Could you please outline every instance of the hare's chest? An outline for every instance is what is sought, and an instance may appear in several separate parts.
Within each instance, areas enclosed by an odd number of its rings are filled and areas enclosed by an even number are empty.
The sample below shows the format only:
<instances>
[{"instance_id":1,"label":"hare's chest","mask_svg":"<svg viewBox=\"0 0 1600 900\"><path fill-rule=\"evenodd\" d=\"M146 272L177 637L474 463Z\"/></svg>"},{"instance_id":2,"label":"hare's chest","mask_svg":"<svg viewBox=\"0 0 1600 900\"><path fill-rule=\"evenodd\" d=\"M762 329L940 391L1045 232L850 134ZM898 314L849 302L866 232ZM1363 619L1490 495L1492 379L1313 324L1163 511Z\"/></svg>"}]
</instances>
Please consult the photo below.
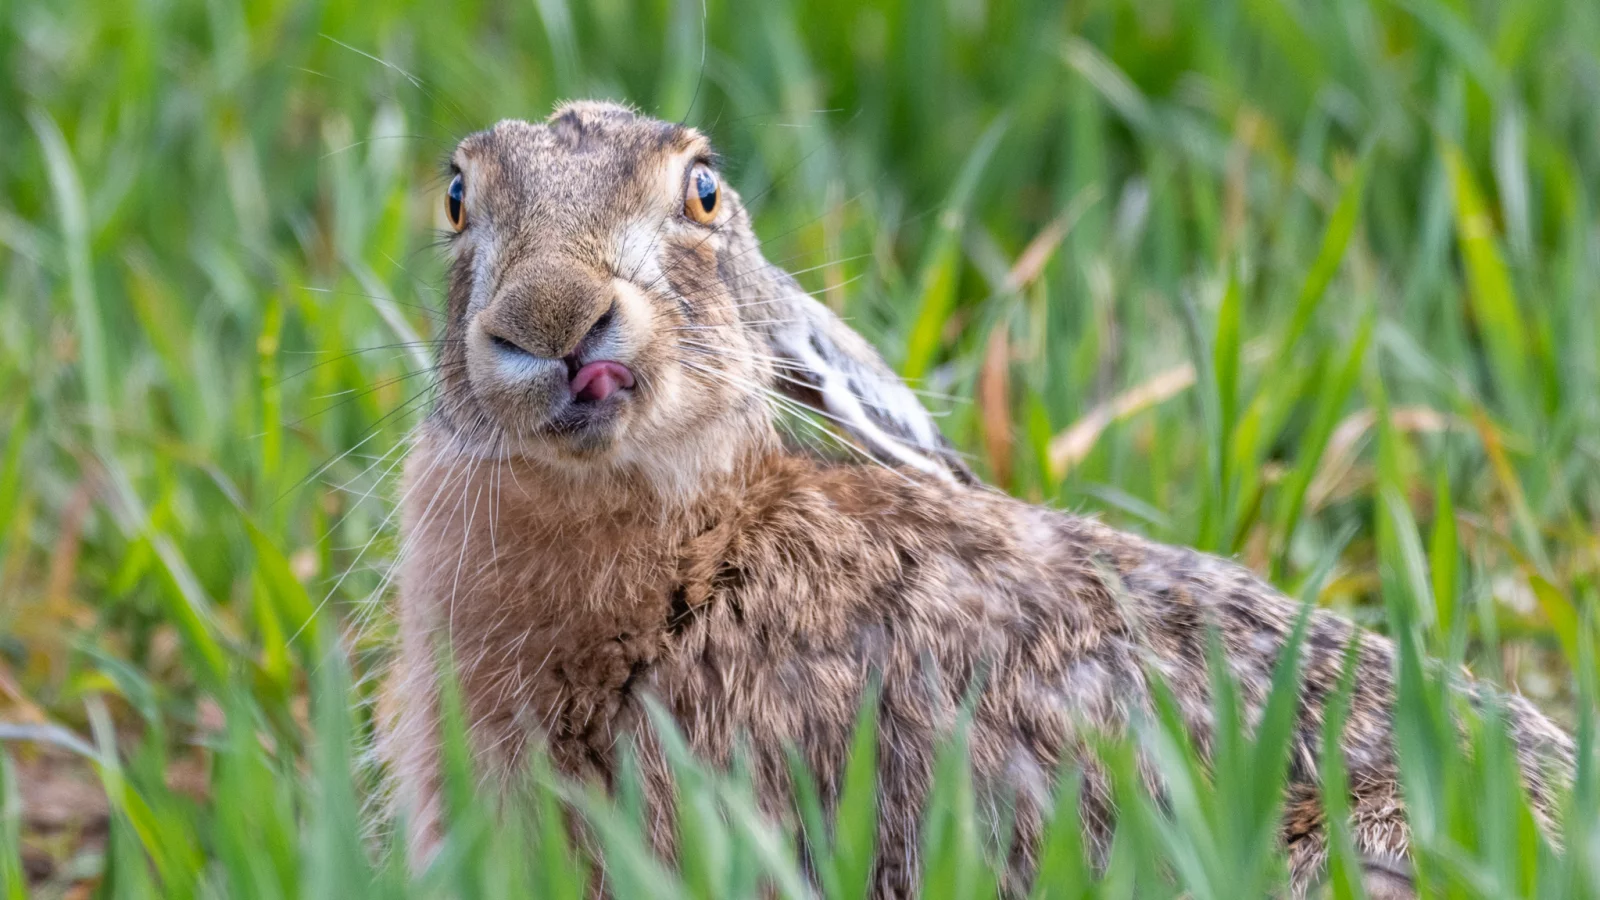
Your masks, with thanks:
<instances>
[{"instance_id":1,"label":"hare's chest","mask_svg":"<svg viewBox=\"0 0 1600 900\"><path fill-rule=\"evenodd\" d=\"M583 584L583 572L571 571L560 577L542 577L534 584L524 582L496 597L476 596L462 604L478 627L462 628L460 608L450 642L461 682L463 700L479 746L499 748L494 755L514 760L529 741L545 743L558 767L577 776L612 755L619 736L633 729L641 712L636 698L658 664L664 651L663 626L668 616L667 599L623 579L589 573L590 583Z\"/></svg>"}]
</instances>

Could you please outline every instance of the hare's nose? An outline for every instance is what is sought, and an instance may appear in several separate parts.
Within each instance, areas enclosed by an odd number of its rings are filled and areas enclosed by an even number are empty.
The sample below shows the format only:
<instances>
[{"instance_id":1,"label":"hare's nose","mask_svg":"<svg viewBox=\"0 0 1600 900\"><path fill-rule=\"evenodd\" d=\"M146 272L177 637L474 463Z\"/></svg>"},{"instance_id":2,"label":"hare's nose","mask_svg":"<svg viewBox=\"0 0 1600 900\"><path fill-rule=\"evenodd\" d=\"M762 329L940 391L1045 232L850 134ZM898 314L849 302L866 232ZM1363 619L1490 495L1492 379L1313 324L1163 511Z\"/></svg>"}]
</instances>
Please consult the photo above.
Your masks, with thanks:
<instances>
[{"instance_id":1,"label":"hare's nose","mask_svg":"<svg viewBox=\"0 0 1600 900\"><path fill-rule=\"evenodd\" d=\"M623 363L595 354L613 314L608 311L596 324L574 352L560 358L548 357L535 353L507 336L484 329L496 358L495 365L500 378L512 384L525 384L537 381L567 381L572 399L580 403L599 403L619 391L633 388L635 383L633 372Z\"/></svg>"}]
</instances>

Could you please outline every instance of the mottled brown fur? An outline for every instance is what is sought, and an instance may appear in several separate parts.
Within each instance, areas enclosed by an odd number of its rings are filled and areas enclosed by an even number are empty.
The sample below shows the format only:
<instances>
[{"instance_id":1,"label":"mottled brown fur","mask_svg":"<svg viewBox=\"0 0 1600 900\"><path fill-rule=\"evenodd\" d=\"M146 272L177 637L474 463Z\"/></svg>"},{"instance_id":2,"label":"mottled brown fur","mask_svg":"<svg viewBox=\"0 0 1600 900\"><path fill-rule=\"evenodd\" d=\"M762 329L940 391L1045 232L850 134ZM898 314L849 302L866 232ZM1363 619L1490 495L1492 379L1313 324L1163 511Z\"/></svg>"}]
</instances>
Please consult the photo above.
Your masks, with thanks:
<instances>
[{"instance_id":1,"label":"mottled brown fur","mask_svg":"<svg viewBox=\"0 0 1600 900\"><path fill-rule=\"evenodd\" d=\"M1208 625L1216 625L1249 718L1257 717L1299 608L1240 566L910 468L831 461L785 448L759 385L784 377L769 361L750 299L786 281L762 259L733 192L726 225L708 233L670 223L657 235L665 277L638 287L646 305L626 319L626 344L642 381L616 417L575 435L540 424L539 402L480 390L464 335L475 316L555 355L578 341L613 300L606 273L617 222L660 205L669 218L678 179L673 153L703 145L698 135L605 105L579 104L558 112L549 125L503 124L464 143L480 179L473 215L496 217L497 278L482 278L473 261L483 243L458 248L450 295L451 350L440 363L445 397L407 460L399 614L402 640L383 746L423 850L436 830L434 670L441 641L453 652L486 778L509 772L537 741L564 774L609 781L619 740L638 739L658 848L670 852L672 836L659 815L670 794L666 764L646 729L644 697L659 698L701 756L722 763L745 741L762 801L776 814L789 803L784 746L798 747L829 796L838 788L862 691L881 679L878 895L905 895L919 877L917 825L939 742L976 686L971 743L975 783L987 809L1015 803L1016 878L1026 880L1062 758L1082 759L1087 737L1151 710L1150 677L1164 678L1201 750L1211 735L1205 656ZM1358 640L1356 697L1344 740L1357 848L1375 861L1368 883L1402 897L1407 843L1392 746L1392 645L1321 611L1311 618L1283 836L1299 889L1318 873L1325 855L1316 771L1323 701L1338 681L1350 640ZM1542 811L1553 801L1545 773L1571 770L1571 740L1523 701L1510 699L1510 720L1532 794ZM1090 844L1102 853L1114 815L1106 777L1089 764L1081 802ZM718 358L675 342L685 324L726 351Z\"/></svg>"}]
</instances>

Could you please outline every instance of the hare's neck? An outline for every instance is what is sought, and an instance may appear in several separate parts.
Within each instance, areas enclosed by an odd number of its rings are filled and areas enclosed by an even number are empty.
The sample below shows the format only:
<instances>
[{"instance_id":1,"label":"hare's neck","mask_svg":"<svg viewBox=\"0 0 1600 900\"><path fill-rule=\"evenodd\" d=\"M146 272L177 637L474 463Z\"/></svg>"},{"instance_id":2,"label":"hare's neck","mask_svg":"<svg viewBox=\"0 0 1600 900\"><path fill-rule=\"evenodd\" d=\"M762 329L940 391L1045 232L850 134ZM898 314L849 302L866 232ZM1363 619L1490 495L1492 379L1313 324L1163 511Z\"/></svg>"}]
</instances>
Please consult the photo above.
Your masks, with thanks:
<instances>
[{"instance_id":1,"label":"hare's neck","mask_svg":"<svg viewBox=\"0 0 1600 900\"><path fill-rule=\"evenodd\" d=\"M595 626L627 621L641 604L655 604L674 578L683 545L717 519L738 492L739 467L687 497L659 492L647 479L575 480L569 472L520 460L477 459L459 455L447 444L424 435L408 459L403 498L402 597L413 614L422 614L432 628L447 628L454 639L464 631L496 631L506 622L593 619Z\"/></svg>"}]
</instances>

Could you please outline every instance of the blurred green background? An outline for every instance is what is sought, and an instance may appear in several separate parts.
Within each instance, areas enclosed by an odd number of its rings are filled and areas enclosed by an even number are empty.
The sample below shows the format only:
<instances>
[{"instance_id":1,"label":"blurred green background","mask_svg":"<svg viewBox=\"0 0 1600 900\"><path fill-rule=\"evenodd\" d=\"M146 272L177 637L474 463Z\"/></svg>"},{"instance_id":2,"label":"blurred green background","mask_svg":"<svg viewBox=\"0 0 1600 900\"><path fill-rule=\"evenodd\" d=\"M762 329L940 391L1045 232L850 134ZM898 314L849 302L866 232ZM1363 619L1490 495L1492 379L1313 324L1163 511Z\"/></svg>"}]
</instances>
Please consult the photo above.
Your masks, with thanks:
<instances>
[{"instance_id":1,"label":"blurred green background","mask_svg":"<svg viewBox=\"0 0 1600 900\"><path fill-rule=\"evenodd\" d=\"M218 696L242 690L287 729L304 719L307 674L319 636L344 634L359 697L369 696L386 637L385 578L395 551L390 500L407 433L425 410L441 293L441 165L455 140L502 117L543 118L559 98L606 97L707 130L752 209L768 254L863 330L927 395L948 434L989 480L1030 499L1093 513L1158 538L1237 556L1287 589L1381 626L1385 597L1406 596L1424 647L1495 671L1561 718L1573 715L1573 670L1596 605L1600 536L1600 5L1582 0L1122 0L1074 3L985 0L362 2L10 0L0 14L0 720L24 727L159 743L195 772L202 805ZM22 818L27 866L59 887L100 866L92 812L54 824ZM44 741L10 744L23 784L69 778Z\"/></svg>"}]
</instances>

